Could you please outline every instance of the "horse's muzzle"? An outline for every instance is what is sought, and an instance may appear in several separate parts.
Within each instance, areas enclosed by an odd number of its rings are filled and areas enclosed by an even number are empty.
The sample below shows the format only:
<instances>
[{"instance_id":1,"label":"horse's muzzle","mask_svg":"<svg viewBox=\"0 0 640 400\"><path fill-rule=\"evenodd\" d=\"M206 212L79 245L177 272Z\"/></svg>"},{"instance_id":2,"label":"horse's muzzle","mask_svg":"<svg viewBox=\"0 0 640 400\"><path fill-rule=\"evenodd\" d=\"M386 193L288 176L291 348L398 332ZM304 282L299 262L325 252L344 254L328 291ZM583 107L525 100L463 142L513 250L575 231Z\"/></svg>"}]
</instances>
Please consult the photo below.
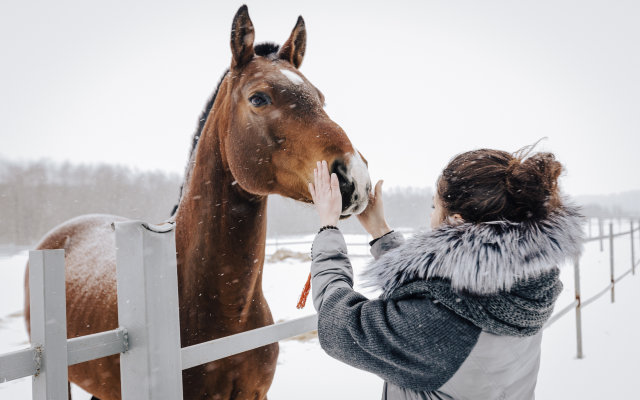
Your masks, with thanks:
<instances>
[{"instance_id":1,"label":"horse's muzzle","mask_svg":"<svg viewBox=\"0 0 640 400\"><path fill-rule=\"evenodd\" d=\"M357 152L348 156L344 159L336 159L331 166L331 172L337 175L339 182L342 199L342 216L348 216L352 214L358 214L364 210L367 206L369 193L371 189L371 183L366 165Z\"/></svg>"}]
</instances>

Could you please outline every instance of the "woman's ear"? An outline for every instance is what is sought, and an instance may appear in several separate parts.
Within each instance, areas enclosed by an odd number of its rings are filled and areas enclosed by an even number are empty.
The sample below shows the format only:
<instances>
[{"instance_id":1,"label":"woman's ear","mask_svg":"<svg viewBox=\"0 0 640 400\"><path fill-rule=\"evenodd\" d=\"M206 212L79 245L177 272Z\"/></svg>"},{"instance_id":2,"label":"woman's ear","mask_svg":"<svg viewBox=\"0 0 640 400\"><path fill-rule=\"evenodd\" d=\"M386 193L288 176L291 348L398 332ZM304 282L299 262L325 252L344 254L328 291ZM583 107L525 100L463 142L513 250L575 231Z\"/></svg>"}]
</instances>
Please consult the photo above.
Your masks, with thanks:
<instances>
[{"instance_id":1,"label":"woman's ear","mask_svg":"<svg viewBox=\"0 0 640 400\"><path fill-rule=\"evenodd\" d=\"M457 214L453 214L446 217L447 223L452 226L456 226L464 223L465 222L463 218L462 218L460 214L456 213Z\"/></svg>"}]
</instances>

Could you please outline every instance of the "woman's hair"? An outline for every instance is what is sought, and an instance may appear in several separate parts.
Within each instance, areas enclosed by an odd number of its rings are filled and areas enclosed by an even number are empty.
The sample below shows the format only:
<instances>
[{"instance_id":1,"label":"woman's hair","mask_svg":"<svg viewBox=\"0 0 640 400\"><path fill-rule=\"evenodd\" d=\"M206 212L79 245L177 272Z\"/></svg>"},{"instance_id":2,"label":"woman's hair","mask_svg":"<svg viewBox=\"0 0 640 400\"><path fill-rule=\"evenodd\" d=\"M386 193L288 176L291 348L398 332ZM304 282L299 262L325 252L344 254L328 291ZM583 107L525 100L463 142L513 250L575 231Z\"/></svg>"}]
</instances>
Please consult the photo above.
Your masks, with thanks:
<instances>
[{"instance_id":1,"label":"woman's hair","mask_svg":"<svg viewBox=\"0 0 640 400\"><path fill-rule=\"evenodd\" d=\"M561 205L557 182L562 170L562 166L552 153L537 153L527 156L535 145L524 148L513 154L497 150L481 149L459 154L452 159L443 171L437 185L437 193L447 214L459 214L466 222L482 222L500 220L507 220L517 222L543 219L552 211Z\"/></svg>"}]
</instances>

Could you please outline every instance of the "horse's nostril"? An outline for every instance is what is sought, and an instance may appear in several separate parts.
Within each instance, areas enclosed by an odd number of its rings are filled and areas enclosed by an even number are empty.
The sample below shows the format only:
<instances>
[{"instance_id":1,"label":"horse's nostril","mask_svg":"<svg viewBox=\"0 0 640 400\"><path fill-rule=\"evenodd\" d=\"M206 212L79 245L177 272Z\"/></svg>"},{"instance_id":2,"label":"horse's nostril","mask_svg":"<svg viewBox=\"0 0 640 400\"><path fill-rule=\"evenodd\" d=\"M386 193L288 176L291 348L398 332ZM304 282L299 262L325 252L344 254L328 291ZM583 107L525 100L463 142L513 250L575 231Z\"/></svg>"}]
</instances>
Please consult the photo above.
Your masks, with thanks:
<instances>
[{"instance_id":1,"label":"horse's nostril","mask_svg":"<svg viewBox=\"0 0 640 400\"><path fill-rule=\"evenodd\" d=\"M342 207L343 211L350 207L353 201L358 199L353 197L355 190L355 185L353 181L348 174L348 169L346 164L343 160L339 159L334 161L331 167L331 172L336 174L338 178L340 186L340 190L342 197Z\"/></svg>"},{"instance_id":2,"label":"horse's nostril","mask_svg":"<svg viewBox=\"0 0 640 400\"><path fill-rule=\"evenodd\" d=\"M346 178L347 174L347 167L345 163L341 160L337 160L332 164L331 171L332 173L336 173L339 179L340 178Z\"/></svg>"}]
</instances>

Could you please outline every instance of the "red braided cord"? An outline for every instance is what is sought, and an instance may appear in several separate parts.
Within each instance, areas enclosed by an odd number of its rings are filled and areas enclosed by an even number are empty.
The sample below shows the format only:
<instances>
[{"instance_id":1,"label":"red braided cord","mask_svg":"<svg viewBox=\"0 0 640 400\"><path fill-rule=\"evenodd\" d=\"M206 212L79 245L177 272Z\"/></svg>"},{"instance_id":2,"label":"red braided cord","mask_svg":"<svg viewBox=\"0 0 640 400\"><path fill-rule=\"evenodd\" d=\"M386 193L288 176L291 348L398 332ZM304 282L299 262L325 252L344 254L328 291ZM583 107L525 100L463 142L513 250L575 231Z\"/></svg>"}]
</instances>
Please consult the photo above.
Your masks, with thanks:
<instances>
[{"instance_id":1,"label":"red braided cord","mask_svg":"<svg viewBox=\"0 0 640 400\"><path fill-rule=\"evenodd\" d=\"M310 273L304 287L298 302L297 304L297 308L300 309L304 308L306 303L307 298L309 294L311 287L311 273Z\"/></svg>"}]
</instances>

